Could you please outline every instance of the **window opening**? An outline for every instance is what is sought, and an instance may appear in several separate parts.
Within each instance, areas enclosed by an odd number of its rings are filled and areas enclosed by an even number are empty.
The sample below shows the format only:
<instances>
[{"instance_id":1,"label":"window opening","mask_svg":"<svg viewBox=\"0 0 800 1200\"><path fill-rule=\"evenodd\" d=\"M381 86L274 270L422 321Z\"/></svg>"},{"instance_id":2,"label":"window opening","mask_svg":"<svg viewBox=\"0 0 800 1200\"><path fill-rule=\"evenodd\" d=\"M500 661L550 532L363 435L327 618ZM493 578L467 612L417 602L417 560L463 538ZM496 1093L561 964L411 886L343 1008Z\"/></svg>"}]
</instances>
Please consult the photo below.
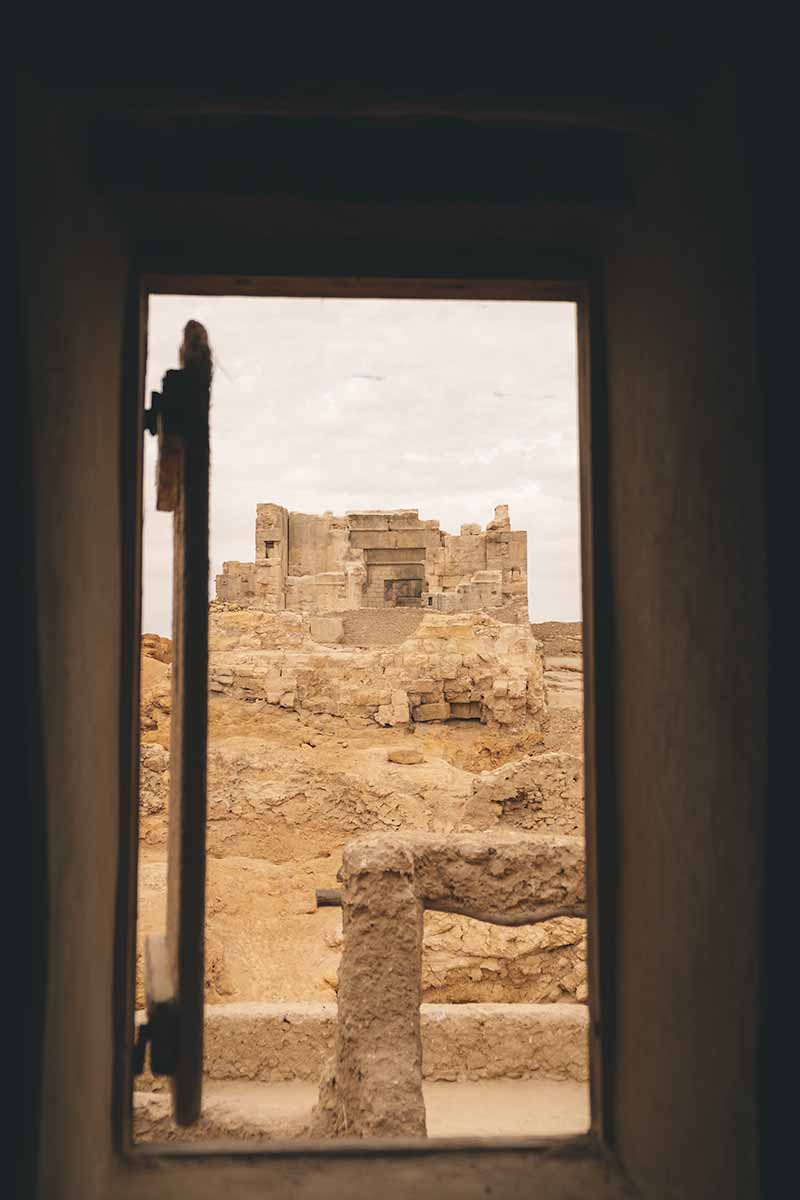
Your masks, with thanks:
<instances>
[{"instance_id":1,"label":"window opening","mask_svg":"<svg viewBox=\"0 0 800 1200\"><path fill-rule=\"evenodd\" d=\"M582 632L580 606L576 304L569 302L152 295L148 331L148 394L170 366L186 319L205 324L218 366L212 393L211 569L209 595L208 905L206 911L206 1029L212 1028L201 1124L187 1136L308 1137L342 1133L326 1104L353 1067L337 1045L337 1007L353 1002L341 993L344 937L341 908L352 885L342 854L355 837L417 861L416 837L441 839L441 854L483 852L553 834L583 838ZM534 885L521 923L486 878L484 911L448 877L451 900L444 908L414 865L408 902L419 917L419 994L423 1061L403 1065L420 1073L427 1136L524 1136L578 1132L588 1127L588 981L580 865L558 904L543 903ZM137 1008L143 1004L142 941L162 921L169 800L171 534L151 494L155 446L146 445ZM186 1135L172 1127L165 1080L146 1071L134 1081L134 1132L141 1142ZM409 1128L369 1126L383 1099L368 1091L348 1102L364 1111L364 1130L380 1136L419 1134L419 1106ZM378 959L401 953L390 921L378 939ZM394 1045L388 1018L382 1044Z\"/></svg>"}]
</instances>

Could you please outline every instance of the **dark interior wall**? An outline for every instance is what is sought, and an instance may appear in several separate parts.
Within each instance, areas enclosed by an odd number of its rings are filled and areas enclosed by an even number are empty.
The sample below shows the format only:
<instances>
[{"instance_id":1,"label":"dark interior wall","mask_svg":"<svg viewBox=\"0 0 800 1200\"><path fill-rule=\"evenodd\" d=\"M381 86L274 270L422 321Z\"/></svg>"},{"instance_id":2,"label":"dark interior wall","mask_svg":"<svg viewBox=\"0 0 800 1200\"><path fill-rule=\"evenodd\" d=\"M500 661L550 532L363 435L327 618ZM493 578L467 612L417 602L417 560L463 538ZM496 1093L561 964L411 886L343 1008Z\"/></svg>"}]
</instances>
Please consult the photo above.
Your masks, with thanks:
<instances>
[{"instance_id":1,"label":"dark interior wall","mask_svg":"<svg viewBox=\"0 0 800 1200\"><path fill-rule=\"evenodd\" d=\"M177 194L157 187L99 198L90 180L80 111L56 93L44 106L35 93L25 94L21 219L22 318L30 403L35 500L33 517L48 864L48 976L42 1082L42 1195L101 1196L110 1153L112 960L119 776L118 709L120 671L119 410L121 352L129 265L127 237L164 269L235 271L508 274L540 271L543 254L591 259L605 277L608 335L616 691L613 704L618 789L619 911L615 969L619 1001L612 1094L615 1138L624 1163L648 1197L755 1194L756 1023L762 802L765 788L763 472L760 401L754 376L747 203L735 141L733 98L723 85L711 94L697 122L671 141L629 138L625 186L590 189L573 204L558 192L514 204L513 187L490 203L467 197L370 204L298 195Z\"/></svg>"},{"instance_id":2,"label":"dark interior wall","mask_svg":"<svg viewBox=\"0 0 800 1200\"><path fill-rule=\"evenodd\" d=\"M39 678L41 778L46 816L47 927L34 932L45 937L47 973L40 1096L39 1173L42 1196L94 1197L110 1155L111 1089L111 981L119 792L120 525L119 434L120 356L128 265L126 244L86 184L83 133L79 114L26 87L21 96L19 228L22 332L34 490L29 525L34 539L32 564Z\"/></svg>"},{"instance_id":3,"label":"dark interior wall","mask_svg":"<svg viewBox=\"0 0 800 1200\"><path fill-rule=\"evenodd\" d=\"M682 141L656 155L642 150L636 158L637 197L631 220L607 262L608 343L611 444L611 537L616 645L614 706L619 860L617 991L618 1002L615 1130L622 1159L649 1198L757 1195L757 1044L762 825L766 801L766 622L764 469L761 401L756 374L748 193L736 130L735 94L725 81L712 91Z\"/></svg>"}]
</instances>

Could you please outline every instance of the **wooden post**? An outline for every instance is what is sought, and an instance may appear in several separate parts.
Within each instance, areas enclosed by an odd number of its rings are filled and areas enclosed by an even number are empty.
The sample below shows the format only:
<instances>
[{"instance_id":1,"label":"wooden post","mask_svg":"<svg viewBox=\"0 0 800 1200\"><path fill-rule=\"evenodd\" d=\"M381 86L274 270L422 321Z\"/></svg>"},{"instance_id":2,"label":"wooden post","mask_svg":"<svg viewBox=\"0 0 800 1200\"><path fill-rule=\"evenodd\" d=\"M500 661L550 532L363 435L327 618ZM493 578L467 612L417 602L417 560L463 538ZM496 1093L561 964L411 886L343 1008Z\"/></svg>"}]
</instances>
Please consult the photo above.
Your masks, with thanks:
<instances>
[{"instance_id":1,"label":"wooden post","mask_svg":"<svg viewBox=\"0 0 800 1200\"><path fill-rule=\"evenodd\" d=\"M165 373L161 394L152 398L158 439L157 508L174 512L172 702L170 761L171 780L168 843L166 955L173 995L165 998L163 980L157 997L148 997L152 1042L166 1027L175 1044L151 1053L151 1058L170 1065L175 1123L185 1126L197 1120L201 1111L203 1052L205 877L208 627L209 413L211 362L206 333L198 322L187 323L180 355L181 369ZM176 1018L160 1025L154 1018L163 1004L168 1004Z\"/></svg>"}]
</instances>

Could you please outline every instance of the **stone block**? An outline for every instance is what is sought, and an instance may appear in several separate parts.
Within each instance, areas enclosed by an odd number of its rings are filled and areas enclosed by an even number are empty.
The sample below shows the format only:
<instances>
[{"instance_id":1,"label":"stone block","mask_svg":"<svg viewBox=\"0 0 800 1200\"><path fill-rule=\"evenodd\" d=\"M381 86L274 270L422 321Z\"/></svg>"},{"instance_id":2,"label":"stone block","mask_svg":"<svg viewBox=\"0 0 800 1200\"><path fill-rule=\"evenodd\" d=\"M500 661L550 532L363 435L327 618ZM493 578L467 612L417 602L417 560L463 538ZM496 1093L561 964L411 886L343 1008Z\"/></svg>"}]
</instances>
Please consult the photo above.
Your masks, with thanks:
<instances>
[{"instance_id":1,"label":"stone block","mask_svg":"<svg viewBox=\"0 0 800 1200\"><path fill-rule=\"evenodd\" d=\"M412 765L420 763L424 761L424 756L421 752L416 750L399 748L388 751L387 756L389 762L405 765Z\"/></svg>"},{"instance_id":2,"label":"stone block","mask_svg":"<svg viewBox=\"0 0 800 1200\"><path fill-rule=\"evenodd\" d=\"M350 538L351 546L355 549L384 548L411 548L415 547L436 548L440 545L440 536L437 531L420 528L412 528L382 532L353 531Z\"/></svg>"},{"instance_id":3,"label":"stone block","mask_svg":"<svg viewBox=\"0 0 800 1200\"><path fill-rule=\"evenodd\" d=\"M588 1079L588 1010L583 1004L563 1003L423 1003L420 1007L423 1076L430 1080L502 1078ZM209 1081L256 1081L268 1083L301 1080L317 1083L335 1043L337 1024L336 1003L279 1001L212 1004L206 1008L204 1077ZM137 1079L137 1088L149 1089L136 1095L161 1096L149 1071ZM469 1055L477 1048L484 1050L485 1065L475 1068L468 1066ZM137 1013L137 1023L145 1021L144 1011Z\"/></svg>"},{"instance_id":4,"label":"stone block","mask_svg":"<svg viewBox=\"0 0 800 1200\"><path fill-rule=\"evenodd\" d=\"M440 681L437 681L432 678L417 678L409 682L407 686L407 691L417 693L428 693L440 690L442 686Z\"/></svg>"},{"instance_id":5,"label":"stone block","mask_svg":"<svg viewBox=\"0 0 800 1200\"><path fill-rule=\"evenodd\" d=\"M342 619L338 617L324 616L312 616L310 620L310 633L313 640L325 643L338 643L342 641L344 633L344 628Z\"/></svg>"},{"instance_id":6,"label":"stone block","mask_svg":"<svg viewBox=\"0 0 800 1200\"><path fill-rule=\"evenodd\" d=\"M348 512L346 516L347 522L351 531L387 531L389 527L389 514L377 512L372 513L366 512L362 513Z\"/></svg>"},{"instance_id":7,"label":"stone block","mask_svg":"<svg viewBox=\"0 0 800 1200\"><path fill-rule=\"evenodd\" d=\"M487 531L491 530L506 529L510 530L511 526L509 514L509 507L506 503L495 506L494 519L487 524Z\"/></svg>"},{"instance_id":8,"label":"stone block","mask_svg":"<svg viewBox=\"0 0 800 1200\"><path fill-rule=\"evenodd\" d=\"M449 719L450 715L450 703L443 702L421 704L414 707L412 714L415 721L421 722L445 720Z\"/></svg>"}]
</instances>

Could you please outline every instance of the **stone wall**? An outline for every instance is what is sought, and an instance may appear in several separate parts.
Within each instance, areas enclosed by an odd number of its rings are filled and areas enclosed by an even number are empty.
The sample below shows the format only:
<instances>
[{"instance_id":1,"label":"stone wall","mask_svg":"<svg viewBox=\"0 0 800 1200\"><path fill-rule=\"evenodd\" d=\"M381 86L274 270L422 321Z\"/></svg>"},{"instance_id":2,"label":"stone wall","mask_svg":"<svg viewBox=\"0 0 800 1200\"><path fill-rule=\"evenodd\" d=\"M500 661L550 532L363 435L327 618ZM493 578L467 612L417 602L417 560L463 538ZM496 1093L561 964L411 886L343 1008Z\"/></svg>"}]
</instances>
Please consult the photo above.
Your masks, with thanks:
<instances>
[{"instance_id":1,"label":"stone wall","mask_svg":"<svg viewBox=\"0 0 800 1200\"><path fill-rule=\"evenodd\" d=\"M547 622L532 624L531 629L543 648L544 664L544 680L548 712L547 727L551 733L561 732L564 737L563 746L579 751L583 745L583 661L582 624L578 622Z\"/></svg>"},{"instance_id":2,"label":"stone wall","mask_svg":"<svg viewBox=\"0 0 800 1200\"><path fill-rule=\"evenodd\" d=\"M584 1005L494 1004L448 1005L424 1002L420 1007L423 1077L428 1080L465 1082L496 1078L534 1078L583 1081L588 1080L588 1011ZM206 1009L204 1071L205 1080L242 1080L274 1083L302 1080L317 1084L326 1059L334 1046L338 1008L335 1002L252 1002L219 1005ZM168 1091L168 1082L147 1072L137 1079L137 1091ZM139 1024L147 1018L143 1010L136 1014Z\"/></svg>"},{"instance_id":3,"label":"stone wall","mask_svg":"<svg viewBox=\"0 0 800 1200\"><path fill-rule=\"evenodd\" d=\"M365 647L379 645L397 645L413 635L419 626L424 614L422 610L411 608L362 609L348 612L342 615L342 644Z\"/></svg>"},{"instance_id":4,"label":"stone wall","mask_svg":"<svg viewBox=\"0 0 800 1200\"><path fill-rule=\"evenodd\" d=\"M216 599L226 602L312 614L368 608L422 607L445 613L502 608L516 621L527 622L527 533L512 530L507 505L499 505L484 531L478 524L463 525L456 536L440 530L438 520L420 519L418 509L351 511L342 517L291 512L275 504L257 505L254 563L225 562L217 581Z\"/></svg>"},{"instance_id":5,"label":"stone wall","mask_svg":"<svg viewBox=\"0 0 800 1200\"><path fill-rule=\"evenodd\" d=\"M312 620L293 613L278 613L214 604L210 616L209 685L211 692L246 700L261 700L301 713L326 715L354 724L374 723L385 726L461 718L518 728L544 718L545 704L542 655L528 625L500 623L485 613L464 613L451 616L426 612L409 637L386 648L379 645L359 649L313 640Z\"/></svg>"}]
</instances>

